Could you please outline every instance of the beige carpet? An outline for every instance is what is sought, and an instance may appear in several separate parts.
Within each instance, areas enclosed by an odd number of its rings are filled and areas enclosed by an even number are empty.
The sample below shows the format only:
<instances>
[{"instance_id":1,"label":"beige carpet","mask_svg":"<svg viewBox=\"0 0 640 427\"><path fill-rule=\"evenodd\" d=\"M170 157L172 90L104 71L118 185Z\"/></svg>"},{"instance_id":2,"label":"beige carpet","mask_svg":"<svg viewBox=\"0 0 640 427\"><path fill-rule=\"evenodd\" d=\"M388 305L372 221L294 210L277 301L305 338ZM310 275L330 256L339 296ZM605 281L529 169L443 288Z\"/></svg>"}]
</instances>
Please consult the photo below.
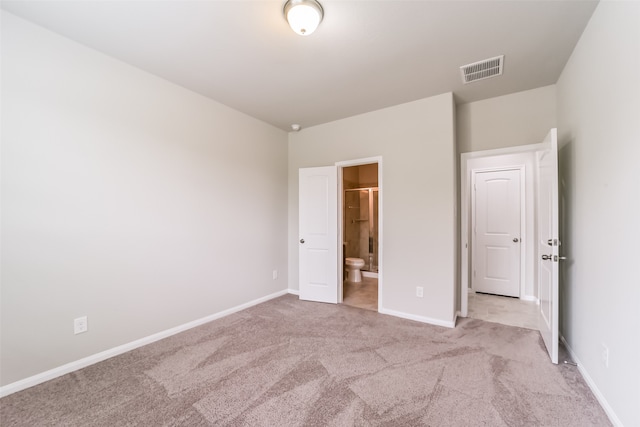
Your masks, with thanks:
<instances>
[{"instance_id":1,"label":"beige carpet","mask_svg":"<svg viewBox=\"0 0 640 427\"><path fill-rule=\"evenodd\" d=\"M455 329L436 327L340 305L301 302L295 296L287 295L1 399L0 404L0 426L200 426L215 425L238 426L575 426L608 426L607 418L574 366L550 364L537 331L463 318Z\"/></svg>"}]
</instances>

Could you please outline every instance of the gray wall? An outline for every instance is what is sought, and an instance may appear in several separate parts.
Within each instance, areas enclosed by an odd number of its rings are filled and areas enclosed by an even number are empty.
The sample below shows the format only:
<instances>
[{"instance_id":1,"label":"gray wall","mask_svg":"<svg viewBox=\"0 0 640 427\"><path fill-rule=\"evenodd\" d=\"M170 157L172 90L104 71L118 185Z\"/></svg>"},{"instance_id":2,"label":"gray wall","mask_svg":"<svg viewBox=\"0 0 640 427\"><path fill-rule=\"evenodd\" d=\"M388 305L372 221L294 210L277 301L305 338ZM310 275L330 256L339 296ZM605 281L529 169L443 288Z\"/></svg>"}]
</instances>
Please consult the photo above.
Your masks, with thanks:
<instances>
[{"instance_id":1,"label":"gray wall","mask_svg":"<svg viewBox=\"0 0 640 427\"><path fill-rule=\"evenodd\" d=\"M287 288L287 134L280 130L2 12L2 228L1 384L5 385L79 359L221 311ZM89 332L73 335L73 318L88 315ZM279 279L272 280L272 269L279 269Z\"/></svg>"},{"instance_id":2,"label":"gray wall","mask_svg":"<svg viewBox=\"0 0 640 427\"><path fill-rule=\"evenodd\" d=\"M478 151L510 147L522 145L536 144L542 141L551 128L556 127L556 112L555 85L538 88L465 104L458 105L456 121L457 131L457 141L459 153Z\"/></svg>"},{"instance_id":3,"label":"gray wall","mask_svg":"<svg viewBox=\"0 0 640 427\"><path fill-rule=\"evenodd\" d=\"M561 332L579 360L582 369L598 388L624 426L640 426L640 335L640 220L640 82L637 77L640 66L640 2L600 2L557 83L560 151L560 171L562 251L569 259L561 265ZM601 359L603 343L609 348L609 368L605 367Z\"/></svg>"},{"instance_id":4,"label":"gray wall","mask_svg":"<svg viewBox=\"0 0 640 427\"><path fill-rule=\"evenodd\" d=\"M454 252L455 226L455 176L454 114L452 93L437 96L305 129L298 133L291 133L289 139L289 288L298 290L298 168L332 165L337 162L382 155L382 165L383 259L383 308L436 321L451 322L454 314L455 256ZM416 286L424 286L424 298L416 298Z\"/></svg>"}]
</instances>

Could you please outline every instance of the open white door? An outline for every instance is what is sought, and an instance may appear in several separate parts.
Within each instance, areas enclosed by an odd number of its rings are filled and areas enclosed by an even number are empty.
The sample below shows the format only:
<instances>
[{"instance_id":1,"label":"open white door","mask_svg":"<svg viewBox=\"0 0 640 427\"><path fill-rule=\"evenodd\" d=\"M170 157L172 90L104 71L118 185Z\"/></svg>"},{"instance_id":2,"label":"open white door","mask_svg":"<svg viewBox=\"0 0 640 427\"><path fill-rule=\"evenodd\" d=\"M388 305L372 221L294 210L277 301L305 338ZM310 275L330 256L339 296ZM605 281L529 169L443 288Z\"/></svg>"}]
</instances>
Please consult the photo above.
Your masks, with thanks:
<instances>
[{"instance_id":1,"label":"open white door","mask_svg":"<svg viewBox=\"0 0 640 427\"><path fill-rule=\"evenodd\" d=\"M338 219L337 204L337 170L335 166L307 168L299 169L299 295L302 300L331 303L338 303L338 265L337 252L338 240L337 223Z\"/></svg>"},{"instance_id":2,"label":"open white door","mask_svg":"<svg viewBox=\"0 0 640 427\"><path fill-rule=\"evenodd\" d=\"M543 147L537 154L538 180L539 185L538 198L538 269L540 310L539 329L553 363L558 364L558 331L559 327L558 304L558 267L559 257L558 200L558 171L557 148L557 130L553 128L542 143Z\"/></svg>"}]
</instances>

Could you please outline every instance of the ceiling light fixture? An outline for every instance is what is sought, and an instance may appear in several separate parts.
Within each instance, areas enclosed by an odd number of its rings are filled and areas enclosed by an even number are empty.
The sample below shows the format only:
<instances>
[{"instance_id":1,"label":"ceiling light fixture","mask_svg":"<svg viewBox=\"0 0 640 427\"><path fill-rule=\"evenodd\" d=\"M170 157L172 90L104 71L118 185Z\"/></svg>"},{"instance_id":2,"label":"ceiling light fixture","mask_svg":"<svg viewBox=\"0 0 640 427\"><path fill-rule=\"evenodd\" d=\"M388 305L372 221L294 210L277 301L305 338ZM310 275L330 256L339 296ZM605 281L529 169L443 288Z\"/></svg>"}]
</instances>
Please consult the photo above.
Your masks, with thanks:
<instances>
[{"instance_id":1,"label":"ceiling light fixture","mask_svg":"<svg viewBox=\"0 0 640 427\"><path fill-rule=\"evenodd\" d=\"M322 7L318 1L314 0L287 0L284 6L284 15L293 31L300 35L306 36L312 34L316 29L323 18L324 13Z\"/></svg>"}]
</instances>

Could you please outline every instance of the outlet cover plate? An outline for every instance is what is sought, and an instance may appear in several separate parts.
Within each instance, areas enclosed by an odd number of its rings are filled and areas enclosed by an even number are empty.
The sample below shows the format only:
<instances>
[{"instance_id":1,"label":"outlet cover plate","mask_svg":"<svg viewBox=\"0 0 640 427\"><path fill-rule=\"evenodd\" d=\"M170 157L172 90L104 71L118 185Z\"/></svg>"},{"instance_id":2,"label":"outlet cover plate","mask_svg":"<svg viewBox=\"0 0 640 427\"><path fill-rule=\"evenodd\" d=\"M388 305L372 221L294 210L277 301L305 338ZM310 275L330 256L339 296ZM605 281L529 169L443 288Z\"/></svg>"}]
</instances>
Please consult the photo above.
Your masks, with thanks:
<instances>
[{"instance_id":1,"label":"outlet cover plate","mask_svg":"<svg viewBox=\"0 0 640 427\"><path fill-rule=\"evenodd\" d=\"M86 332L88 329L87 315L79 318L74 319L74 334L78 334Z\"/></svg>"}]
</instances>

